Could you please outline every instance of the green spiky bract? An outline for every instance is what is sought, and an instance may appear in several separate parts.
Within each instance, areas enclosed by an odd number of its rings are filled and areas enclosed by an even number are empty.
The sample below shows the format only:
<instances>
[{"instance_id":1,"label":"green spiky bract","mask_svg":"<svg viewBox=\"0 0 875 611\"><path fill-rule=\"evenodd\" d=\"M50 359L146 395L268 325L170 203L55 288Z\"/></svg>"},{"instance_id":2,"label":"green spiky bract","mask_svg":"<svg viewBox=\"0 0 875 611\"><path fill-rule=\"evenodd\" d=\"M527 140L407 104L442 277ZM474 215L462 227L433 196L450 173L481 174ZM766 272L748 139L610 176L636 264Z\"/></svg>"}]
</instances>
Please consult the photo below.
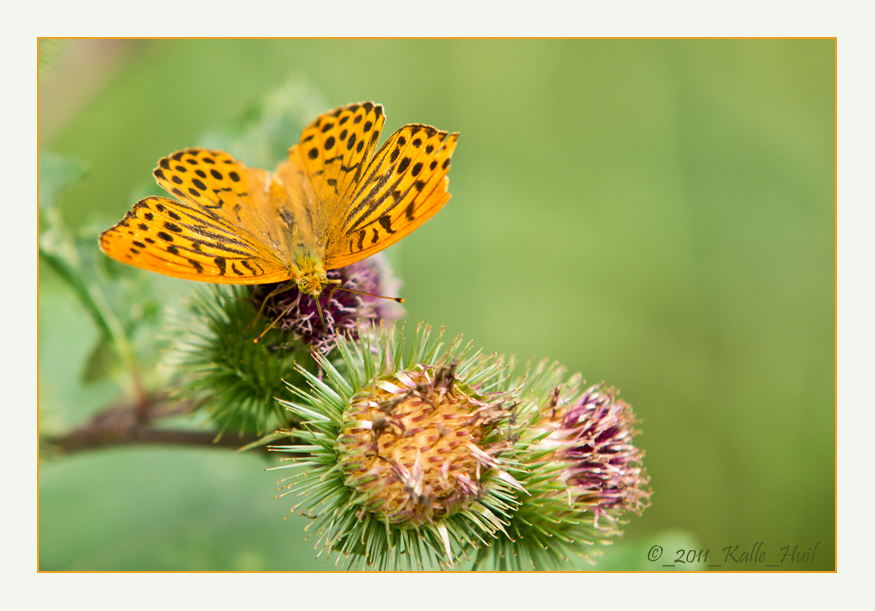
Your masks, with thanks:
<instances>
[{"instance_id":1,"label":"green spiky bract","mask_svg":"<svg viewBox=\"0 0 875 611\"><path fill-rule=\"evenodd\" d=\"M551 431L536 426L542 415L542 406L548 405L555 391L566 401L579 394L583 381L579 373L566 378L566 369L558 363L544 360L528 367L523 377L512 382L519 387L518 419L521 425L518 443L518 458L527 468L518 479L529 494L520 496L520 504L506 528L508 538L497 538L491 546L477 550L473 568L495 570L566 570L576 568L568 562L574 556L592 564L603 552L600 546L611 544L611 537L622 533L615 525L625 509L611 509L602 512L609 524L596 525L592 508L583 503L572 502L569 489L561 475L566 465L555 459L554 447L542 443Z\"/></svg>"},{"instance_id":2,"label":"green spiky bract","mask_svg":"<svg viewBox=\"0 0 875 611\"><path fill-rule=\"evenodd\" d=\"M394 523L366 510L369 496L349 486L344 477L343 452L338 440L346 425L345 413L358 397L371 393L377 383L390 379L396 372L411 371L414 367L435 368L457 360L455 372L456 384L469 395L484 399L500 396L509 401L505 362L500 358L473 352L471 342L463 345L459 337L444 349L439 337L430 340L430 328L420 323L412 340L406 341L401 331L376 327L370 332L362 332L359 340L338 341L339 360L335 363L320 357L321 377L301 370L310 385L308 391L289 385L297 401L280 401L302 424L293 434L297 443L270 449L295 454L288 464L278 468L301 467L296 474L280 481L288 490L279 496L291 494L304 497L292 510L314 520L308 527L318 535L316 546L329 554L338 554L336 564L346 557L345 568L378 570L440 568L452 566L464 550L478 548L489 543L503 527L518 502L512 490L518 468L512 460L504 456L500 457L501 469L488 469L481 475L482 493L445 516L415 523Z\"/></svg>"},{"instance_id":3,"label":"green spiky bract","mask_svg":"<svg viewBox=\"0 0 875 611\"><path fill-rule=\"evenodd\" d=\"M252 341L272 322L263 316L256 320L257 312L245 287L212 285L205 289L197 291L187 305L186 312L174 322L173 347L169 361L184 376L177 387L179 398L191 400L197 406L207 410L222 432L229 430L261 434L290 426L290 414L274 398L286 394L285 381L294 385L303 385L304 379L300 371L317 369L308 346L289 333L273 328L257 344Z\"/></svg>"}]
</instances>

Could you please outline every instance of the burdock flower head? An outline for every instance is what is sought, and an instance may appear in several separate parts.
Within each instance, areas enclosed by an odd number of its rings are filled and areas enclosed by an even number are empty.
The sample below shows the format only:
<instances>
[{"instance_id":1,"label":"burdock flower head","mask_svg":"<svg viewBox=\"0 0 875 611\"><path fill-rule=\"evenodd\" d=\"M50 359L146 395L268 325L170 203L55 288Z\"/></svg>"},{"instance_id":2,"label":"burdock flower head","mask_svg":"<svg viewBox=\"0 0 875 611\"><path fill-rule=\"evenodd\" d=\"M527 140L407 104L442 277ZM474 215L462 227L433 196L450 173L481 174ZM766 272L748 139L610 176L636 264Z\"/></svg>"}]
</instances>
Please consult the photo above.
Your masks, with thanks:
<instances>
[{"instance_id":1,"label":"burdock flower head","mask_svg":"<svg viewBox=\"0 0 875 611\"><path fill-rule=\"evenodd\" d=\"M302 402L283 402L304 425L292 433L299 444L272 448L305 455L290 461L310 468L285 481L288 493L306 496L294 509L313 519L322 549L348 557L350 567L369 566L382 570L405 564L411 568L452 565L463 549L482 546L500 530L517 504L512 490L522 488L510 472L518 470L512 456L514 437L508 431L515 404L502 373L506 366L501 359L471 352L471 343L463 346L459 337L444 350L438 339L431 342L429 327L420 324L411 342L393 329L363 333L360 339L338 343L346 379L328 359L320 358L324 379L307 373L312 391L291 388Z\"/></svg>"},{"instance_id":2,"label":"burdock flower head","mask_svg":"<svg viewBox=\"0 0 875 611\"><path fill-rule=\"evenodd\" d=\"M403 315L403 309L392 300L379 298L373 295L395 296L400 284L393 276L388 264L382 254L377 254L357 263L327 272L328 280L340 280L340 286L351 291L327 286L319 298L322 315L321 319L316 301L312 297L301 292L294 286L269 298L264 306L263 315L275 322L276 327L289 331L319 354L326 354L332 350L339 335L349 335L357 337L359 327L375 320L393 321ZM250 291L257 307L261 307L264 300L279 284L250 285Z\"/></svg>"},{"instance_id":3,"label":"burdock flower head","mask_svg":"<svg viewBox=\"0 0 875 611\"><path fill-rule=\"evenodd\" d=\"M620 519L626 512L641 513L649 504L649 478L642 466L644 452L633 445L635 419L631 406L616 398L616 390L597 385L582 389L582 380L578 374L563 381L565 370L557 364L548 365L544 361L528 371L522 383L525 387L521 394L520 418L528 423L521 431L521 459L529 471L519 479L531 496L521 498L522 503L507 529L514 544L499 539L494 545L478 554L478 565L489 560L498 568L523 569L557 568L571 553L593 558L600 550L585 547L600 543L609 543L610 537L621 534Z\"/></svg>"},{"instance_id":4,"label":"burdock flower head","mask_svg":"<svg viewBox=\"0 0 875 611\"><path fill-rule=\"evenodd\" d=\"M532 448L553 450L544 457L562 464L558 477L567 487L566 491L570 505L592 513L593 526L605 532L612 531L618 517L627 511L639 513L646 507L649 493L642 489L649 481L640 465L644 452L632 445L632 439L638 432L633 428L634 418L631 406L615 398L616 390L595 384L578 396L562 397L561 387L556 388L542 409L542 416L534 431L545 430L549 432Z\"/></svg>"},{"instance_id":5,"label":"burdock flower head","mask_svg":"<svg viewBox=\"0 0 875 611\"><path fill-rule=\"evenodd\" d=\"M179 398L187 400L217 423L221 431L234 430L244 433L264 434L293 425L292 414L274 399L286 393L285 383L306 387L306 380L298 371L302 368L316 373L319 369L312 353L326 354L332 350L339 333L356 337L360 325L379 319L393 319L404 310L393 301L339 290L324 292L320 299L326 326L323 326L314 299L293 288L269 298L261 315L257 313L264 298L276 285L257 285L253 287L233 286L216 286L196 292L183 311L173 316L173 348L165 359L179 374L176 389ZM329 277L340 280L345 288L371 293L394 294L398 287L384 258L379 254L366 260L328 273Z\"/></svg>"}]
</instances>

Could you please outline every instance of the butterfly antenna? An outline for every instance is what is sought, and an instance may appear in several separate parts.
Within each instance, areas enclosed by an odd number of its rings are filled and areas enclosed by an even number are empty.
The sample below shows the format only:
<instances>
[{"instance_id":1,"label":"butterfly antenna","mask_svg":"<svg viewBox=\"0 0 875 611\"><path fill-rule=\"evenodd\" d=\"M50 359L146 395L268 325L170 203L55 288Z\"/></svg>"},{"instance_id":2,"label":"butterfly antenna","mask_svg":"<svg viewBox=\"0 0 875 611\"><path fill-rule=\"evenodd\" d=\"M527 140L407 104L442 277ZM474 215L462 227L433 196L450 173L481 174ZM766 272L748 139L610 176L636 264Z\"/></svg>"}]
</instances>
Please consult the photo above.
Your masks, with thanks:
<instances>
[{"instance_id":1,"label":"butterfly antenna","mask_svg":"<svg viewBox=\"0 0 875 611\"><path fill-rule=\"evenodd\" d=\"M273 320L269 326L257 337L253 341L253 343L258 343L263 336L268 332L289 312L296 302L293 302L277 317Z\"/></svg>"},{"instance_id":2,"label":"butterfly antenna","mask_svg":"<svg viewBox=\"0 0 875 611\"><path fill-rule=\"evenodd\" d=\"M374 294L356 290L346 288L341 286L337 286L336 289L344 291L367 296L386 299L394 301L398 303L404 303L405 301L403 298L386 296Z\"/></svg>"}]
</instances>

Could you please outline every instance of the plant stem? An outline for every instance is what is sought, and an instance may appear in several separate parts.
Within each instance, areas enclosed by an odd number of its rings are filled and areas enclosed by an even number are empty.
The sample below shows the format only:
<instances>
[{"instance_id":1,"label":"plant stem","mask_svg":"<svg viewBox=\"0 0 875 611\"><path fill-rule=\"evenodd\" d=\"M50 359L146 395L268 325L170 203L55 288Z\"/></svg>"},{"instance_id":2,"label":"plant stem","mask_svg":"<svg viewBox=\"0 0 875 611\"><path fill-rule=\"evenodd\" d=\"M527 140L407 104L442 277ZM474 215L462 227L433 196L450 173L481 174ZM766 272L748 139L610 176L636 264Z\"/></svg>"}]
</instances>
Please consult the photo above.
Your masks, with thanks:
<instances>
[{"instance_id":1,"label":"plant stem","mask_svg":"<svg viewBox=\"0 0 875 611\"><path fill-rule=\"evenodd\" d=\"M238 449L261 438L255 434L238 437L225 436L217 439L213 433L162 429L157 429L146 426L138 425L130 429L119 431L96 431L80 430L58 437L47 438L45 442L50 449L57 450L67 454L81 451L101 449L116 446L149 445L162 445L232 449Z\"/></svg>"},{"instance_id":2,"label":"plant stem","mask_svg":"<svg viewBox=\"0 0 875 611\"><path fill-rule=\"evenodd\" d=\"M100 412L84 425L77 429L62 435L41 438L41 447L48 453L58 452L68 454L90 450L95 450L121 446L154 445L235 449L257 442L262 436L251 434L218 436L213 432L192 431L157 428L152 424L157 420L189 412L192 406L188 404L179 404L168 406L152 403L147 397L145 402L139 400L132 404L114 404ZM267 445L256 448L260 451L267 452Z\"/></svg>"}]
</instances>

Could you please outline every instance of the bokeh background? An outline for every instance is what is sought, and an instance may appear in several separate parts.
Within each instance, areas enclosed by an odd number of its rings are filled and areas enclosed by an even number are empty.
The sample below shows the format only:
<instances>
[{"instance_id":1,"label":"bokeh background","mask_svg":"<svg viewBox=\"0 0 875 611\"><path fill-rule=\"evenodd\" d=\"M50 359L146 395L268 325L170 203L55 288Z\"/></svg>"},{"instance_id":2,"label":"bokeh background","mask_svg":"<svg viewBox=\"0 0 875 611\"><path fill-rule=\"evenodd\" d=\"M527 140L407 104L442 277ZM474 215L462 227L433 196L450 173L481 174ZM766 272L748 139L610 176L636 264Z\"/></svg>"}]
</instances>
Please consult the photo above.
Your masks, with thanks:
<instances>
[{"instance_id":1,"label":"bokeh background","mask_svg":"<svg viewBox=\"0 0 875 611\"><path fill-rule=\"evenodd\" d=\"M726 564L723 548L739 546L736 557L759 541L775 564L784 545L804 551L819 543L813 562L781 565L783 569L835 569L835 40L75 40L52 43L40 87L40 148L82 162L88 173L62 194L63 219L77 230L102 229L119 220L150 184L155 160L238 120L258 99L289 86L320 111L356 101L375 100L388 111L384 136L406 123L421 122L461 133L450 176L451 201L439 214L389 252L402 282L409 322L424 321L472 339L486 351L555 359L592 382L613 384L637 411L653 503L606 552L595 569L664 570L645 558L649 547L711 549L709 560L725 569L764 570L764 564ZM39 545L42 570L332 570L304 539L305 519L287 516L290 499L273 500L277 474L264 471L270 460L216 449L156 449L114 449L45 459L40 464ZM80 423L120 395L114 382L82 383L82 369L99 331L53 270L40 266L40 408L42 429L55 433ZM191 284L170 279L166 307L176 306Z\"/></svg>"}]
</instances>

